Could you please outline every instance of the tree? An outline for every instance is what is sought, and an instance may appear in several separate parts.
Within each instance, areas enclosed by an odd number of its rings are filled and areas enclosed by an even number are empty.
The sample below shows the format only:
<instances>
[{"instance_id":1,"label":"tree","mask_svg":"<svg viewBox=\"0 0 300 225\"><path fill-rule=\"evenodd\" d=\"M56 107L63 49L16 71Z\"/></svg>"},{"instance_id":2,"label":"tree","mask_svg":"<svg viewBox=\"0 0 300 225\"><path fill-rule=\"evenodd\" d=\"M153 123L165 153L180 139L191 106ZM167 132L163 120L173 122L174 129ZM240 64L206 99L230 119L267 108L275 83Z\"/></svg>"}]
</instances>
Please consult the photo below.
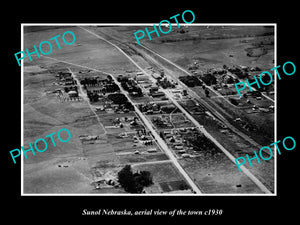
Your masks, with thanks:
<instances>
[{"instance_id":1,"label":"tree","mask_svg":"<svg viewBox=\"0 0 300 225\"><path fill-rule=\"evenodd\" d=\"M230 76L227 80L227 84L233 84L234 82L234 81L233 77Z\"/></svg>"},{"instance_id":2,"label":"tree","mask_svg":"<svg viewBox=\"0 0 300 225\"><path fill-rule=\"evenodd\" d=\"M211 93L207 90L209 89L205 89L205 93L206 97L209 97L209 93Z\"/></svg>"},{"instance_id":3,"label":"tree","mask_svg":"<svg viewBox=\"0 0 300 225\"><path fill-rule=\"evenodd\" d=\"M230 102L233 104L237 106L239 104L238 100L237 100L233 98L229 98Z\"/></svg>"},{"instance_id":4,"label":"tree","mask_svg":"<svg viewBox=\"0 0 300 225\"><path fill-rule=\"evenodd\" d=\"M164 140L165 140L163 131L159 131L161 132L159 133L161 138Z\"/></svg>"},{"instance_id":5,"label":"tree","mask_svg":"<svg viewBox=\"0 0 300 225\"><path fill-rule=\"evenodd\" d=\"M128 102L128 101L125 95L117 93L113 94L111 94L107 97L116 104L123 104L127 102Z\"/></svg>"},{"instance_id":6,"label":"tree","mask_svg":"<svg viewBox=\"0 0 300 225\"><path fill-rule=\"evenodd\" d=\"M271 83L273 78L271 76L271 78L265 74L263 74L260 79L261 79L261 82L266 84Z\"/></svg>"},{"instance_id":7,"label":"tree","mask_svg":"<svg viewBox=\"0 0 300 225\"><path fill-rule=\"evenodd\" d=\"M146 187L151 185L152 183L153 185L151 173L148 171L142 171L139 173L135 173L136 180L139 184L143 186L143 187L146 186Z\"/></svg>"},{"instance_id":8,"label":"tree","mask_svg":"<svg viewBox=\"0 0 300 225\"><path fill-rule=\"evenodd\" d=\"M122 186L128 182L128 177L129 179L132 175L131 167L130 165L126 165L122 170L118 172L118 178L119 182Z\"/></svg>"},{"instance_id":9,"label":"tree","mask_svg":"<svg viewBox=\"0 0 300 225\"><path fill-rule=\"evenodd\" d=\"M203 82L207 85L209 86L213 84L217 84L217 80L215 76L209 73L205 74L204 75L202 78Z\"/></svg>"},{"instance_id":10,"label":"tree","mask_svg":"<svg viewBox=\"0 0 300 225\"><path fill-rule=\"evenodd\" d=\"M181 183L179 186L180 191L181 190L185 190L191 188L185 183Z\"/></svg>"},{"instance_id":11,"label":"tree","mask_svg":"<svg viewBox=\"0 0 300 225\"><path fill-rule=\"evenodd\" d=\"M107 75L107 80L112 81L112 77L109 75Z\"/></svg>"},{"instance_id":12,"label":"tree","mask_svg":"<svg viewBox=\"0 0 300 225\"><path fill-rule=\"evenodd\" d=\"M121 186L123 187L126 192L133 193L140 193L142 192L144 187L153 184L152 179L151 173L148 171L144 171L133 173L130 165L126 165L122 170L118 172L118 179Z\"/></svg>"},{"instance_id":13,"label":"tree","mask_svg":"<svg viewBox=\"0 0 300 225\"><path fill-rule=\"evenodd\" d=\"M130 165L126 165L122 170L118 172L118 180L120 184L124 189L127 192L134 193L134 179L132 171Z\"/></svg>"}]
</instances>

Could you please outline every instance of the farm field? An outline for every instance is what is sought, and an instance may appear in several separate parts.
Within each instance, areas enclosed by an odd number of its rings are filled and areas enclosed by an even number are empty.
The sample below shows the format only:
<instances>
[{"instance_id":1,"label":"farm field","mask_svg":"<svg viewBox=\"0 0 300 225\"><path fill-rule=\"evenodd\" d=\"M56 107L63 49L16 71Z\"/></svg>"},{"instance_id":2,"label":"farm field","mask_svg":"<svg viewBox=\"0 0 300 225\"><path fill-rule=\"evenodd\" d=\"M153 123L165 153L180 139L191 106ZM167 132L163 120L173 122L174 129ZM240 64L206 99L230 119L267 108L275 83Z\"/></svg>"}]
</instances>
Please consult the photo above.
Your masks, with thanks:
<instances>
[{"instance_id":1,"label":"farm field","mask_svg":"<svg viewBox=\"0 0 300 225\"><path fill-rule=\"evenodd\" d=\"M196 40L178 41L165 41L163 45L160 43L164 41L164 37L160 38L155 37L153 41L147 39L141 40L142 43L172 61L185 68L195 60L200 60L200 65L202 70L219 67L225 65L242 65L257 66L267 70L273 67L272 61L273 57L273 49L270 49L266 54L259 58L247 56L247 49L253 47L251 43L259 42L263 39L268 39L268 45L270 40L262 35L267 35L273 32L273 27L268 27L250 26L245 29L241 26L228 26L218 27L214 26L206 27L198 27L190 26L185 30L189 31L182 34L175 32L171 35L166 35L166 39L175 39L183 38L192 39L196 36ZM196 44L197 48L194 47Z\"/></svg>"},{"instance_id":2,"label":"farm field","mask_svg":"<svg viewBox=\"0 0 300 225\"><path fill-rule=\"evenodd\" d=\"M202 191L207 192L215 194L234 193L262 193L258 188L253 187L252 183L248 177L241 173L236 173L234 165L230 168L226 165L228 159L217 153L213 158L209 155L205 155L205 154L200 157L189 159L180 159L180 162L183 166L189 173L194 180L200 185L201 183Z\"/></svg>"},{"instance_id":3,"label":"farm field","mask_svg":"<svg viewBox=\"0 0 300 225\"><path fill-rule=\"evenodd\" d=\"M188 184L184 181L183 177L178 174L176 170L177 169L172 166L172 164L167 162L168 163L152 164L138 165L133 167L135 171L136 170L145 170L149 171L153 174L154 174L153 178L154 184L146 189L147 193L161 193L172 194L176 193L179 194L192 193L188 189Z\"/></svg>"}]
</instances>

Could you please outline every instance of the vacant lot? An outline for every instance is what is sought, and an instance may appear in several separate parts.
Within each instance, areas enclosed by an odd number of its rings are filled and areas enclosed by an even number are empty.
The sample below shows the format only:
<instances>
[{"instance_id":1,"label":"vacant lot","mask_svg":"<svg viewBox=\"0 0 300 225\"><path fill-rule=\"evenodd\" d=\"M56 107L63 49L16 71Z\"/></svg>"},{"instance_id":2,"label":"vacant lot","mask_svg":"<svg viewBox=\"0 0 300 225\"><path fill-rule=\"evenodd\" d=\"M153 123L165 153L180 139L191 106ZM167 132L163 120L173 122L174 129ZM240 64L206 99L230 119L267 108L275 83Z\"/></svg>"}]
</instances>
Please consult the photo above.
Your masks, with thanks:
<instances>
[{"instance_id":1,"label":"vacant lot","mask_svg":"<svg viewBox=\"0 0 300 225\"><path fill-rule=\"evenodd\" d=\"M169 193L173 191L179 191L183 189L188 188L188 184L184 181L183 177L179 174L177 170L173 165L174 164L170 163L166 162L166 163L138 165L133 167L134 170L138 170L142 171L143 170L150 171L153 176L153 183L155 183L146 189L148 193ZM190 193L192 192L187 192Z\"/></svg>"},{"instance_id":2,"label":"vacant lot","mask_svg":"<svg viewBox=\"0 0 300 225\"><path fill-rule=\"evenodd\" d=\"M260 189L243 173L239 172L234 164L226 157L220 153L216 153L213 158L212 156L204 153L201 157L190 159L181 159L180 162L200 188L200 190L206 193L261 193Z\"/></svg>"},{"instance_id":3,"label":"vacant lot","mask_svg":"<svg viewBox=\"0 0 300 225\"><path fill-rule=\"evenodd\" d=\"M35 156L28 154L28 158L24 160L24 193L86 193L91 190L90 183L92 178L89 172L89 156L85 153L78 136L83 133L88 134L99 135L105 132L97 122L97 120L86 102L73 102L61 103L54 94L50 94L53 89L52 83L56 81L53 75L43 69L39 73L31 67L29 72L24 72L24 148L28 149L28 142L32 143L39 138L43 138L47 135L54 132L57 133L60 128L67 128L71 133L71 140L66 143L62 143L55 136L56 147L53 146L50 138L46 138L48 145L48 150L42 153L37 152ZM65 161L69 165L61 166Z\"/></svg>"}]
</instances>

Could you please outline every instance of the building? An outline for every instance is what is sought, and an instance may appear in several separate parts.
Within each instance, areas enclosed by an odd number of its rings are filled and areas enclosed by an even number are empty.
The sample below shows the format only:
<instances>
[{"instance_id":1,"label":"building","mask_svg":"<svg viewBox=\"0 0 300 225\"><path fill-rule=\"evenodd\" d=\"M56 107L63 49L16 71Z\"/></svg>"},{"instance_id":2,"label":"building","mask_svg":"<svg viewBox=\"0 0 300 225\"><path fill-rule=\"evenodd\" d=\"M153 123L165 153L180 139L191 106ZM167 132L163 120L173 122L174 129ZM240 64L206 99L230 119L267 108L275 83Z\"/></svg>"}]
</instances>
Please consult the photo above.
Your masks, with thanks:
<instances>
[{"instance_id":1,"label":"building","mask_svg":"<svg viewBox=\"0 0 300 225\"><path fill-rule=\"evenodd\" d=\"M152 86L149 90L150 94L157 92L159 89L157 86Z\"/></svg>"},{"instance_id":2,"label":"building","mask_svg":"<svg viewBox=\"0 0 300 225\"><path fill-rule=\"evenodd\" d=\"M190 158L192 156L189 154L185 153L181 155L183 156L181 157L186 158Z\"/></svg>"},{"instance_id":3,"label":"building","mask_svg":"<svg viewBox=\"0 0 300 225\"><path fill-rule=\"evenodd\" d=\"M166 95L162 92L157 92L149 94L153 97L163 97Z\"/></svg>"},{"instance_id":4,"label":"building","mask_svg":"<svg viewBox=\"0 0 300 225\"><path fill-rule=\"evenodd\" d=\"M152 153L157 152L157 149L156 148L152 148L147 150L148 153Z\"/></svg>"},{"instance_id":5,"label":"building","mask_svg":"<svg viewBox=\"0 0 300 225\"><path fill-rule=\"evenodd\" d=\"M157 74L158 73L154 73L153 72L152 77L156 79L161 79L162 78L161 75Z\"/></svg>"},{"instance_id":6,"label":"building","mask_svg":"<svg viewBox=\"0 0 300 225\"><path fill-rule=\"evenodd\" d=\"M262 112L269 112L269 109L260 107L259 110Z\"/></svg>"},{"instance_id":7,"label":"building","mask_svg":"<svg viewBox=\"0 0 300 225\"><path fill-rule=\"evenodd\" d=\"M176 145L173 147L177 150L183 150L183 146L181 145Z\"/></svg>"},{"instance_id":8,"label":"building","mask_svg":"<svg viewBox=\"0 0 300 225\"><path fill-rule=\"evenodd\" d=\"M68 94L70 98L74 97L78 97L78 93L75 91L69 91Z\"/></svg>"}]
</instances>

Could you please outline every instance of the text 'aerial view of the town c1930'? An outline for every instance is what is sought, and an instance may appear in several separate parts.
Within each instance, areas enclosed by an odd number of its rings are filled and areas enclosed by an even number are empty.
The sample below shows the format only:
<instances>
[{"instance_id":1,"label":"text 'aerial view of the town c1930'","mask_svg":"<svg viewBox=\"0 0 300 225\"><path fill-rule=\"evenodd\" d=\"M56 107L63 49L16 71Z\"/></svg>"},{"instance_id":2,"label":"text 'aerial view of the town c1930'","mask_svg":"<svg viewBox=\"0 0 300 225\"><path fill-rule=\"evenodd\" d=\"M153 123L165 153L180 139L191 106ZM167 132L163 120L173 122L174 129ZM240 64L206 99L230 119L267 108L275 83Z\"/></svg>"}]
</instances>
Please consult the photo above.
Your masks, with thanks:
<instances>
[{"instance_id":1,"label":"text 'aerial view of the town c1930'","mask_svg":"<svg viewBox=\"0 0 300 225\"><path fill-rule=\"evenodd\" d=\"M22 132L24 149L29 149L29 144L40 138L44 138L48 145L48 151L32 153L27 151L27 158L22 157L22 195L200 195L271 195L276 193L276 165L274 157L267 161L252 160L252 166L246 163L240 172L234 160L247 154L251 158L255 157L254 152L274 142L275 130L275 83L257 89L254 84L252 92L247 88L243 90L240 97L234 84L244 81L254 82L253 76L269 70L275 66L276 50L276 26L271 24L183 24L179 28L175 25L170 33L157 36L152 33L152 41L145 35L138 45L134 33L140 30L153 30L153 24L22 24L22 51L35 52L33 47L44 41L50 41L53 48L50 55L33 54L22 61ZM56 147L48 135L63 128L68 129L72 138L66 143L56 141ZM61 35L70 30L77 37L73 45L67 45L59 39L48 39ZM70 43L74 37L69 33L64 36L66 42ZM49 52L49 45L43 44L43 52ZM39 142L37 147L43 148L44 142ZM56 47L59 40L60 48Z\"/></svg>"}]
</instances>

